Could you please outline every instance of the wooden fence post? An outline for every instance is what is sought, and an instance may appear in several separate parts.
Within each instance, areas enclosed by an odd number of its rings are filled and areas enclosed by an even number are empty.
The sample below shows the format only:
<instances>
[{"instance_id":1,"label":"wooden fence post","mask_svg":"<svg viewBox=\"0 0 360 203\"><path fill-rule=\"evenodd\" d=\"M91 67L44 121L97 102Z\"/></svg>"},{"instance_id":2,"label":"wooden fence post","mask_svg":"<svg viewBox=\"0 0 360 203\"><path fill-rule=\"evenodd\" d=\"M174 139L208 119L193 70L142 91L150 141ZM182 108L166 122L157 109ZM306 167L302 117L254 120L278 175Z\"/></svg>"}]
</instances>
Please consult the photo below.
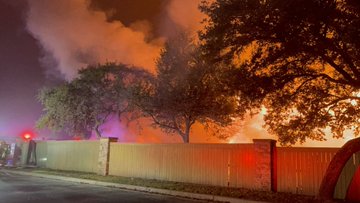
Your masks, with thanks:
<instances>
[{"instance_id":1,"label":"wooden fence post","mask_svg":"<svg viewBox=\"0 0 360 203\"><path fill-rule=\"evenodd\" d=\"M254 139L255 157L255 169L255 188L260 190L267 191L276 191L276 179L277 181L276 172L276 141L269 139Z\"/></svg>"},{"instance_id":2,"label":"wooden fence post","mask_svg":"<svg viewBox=\"0 0 360 203\"><path fill-rule=\"evenodd\" d=\"M117 142L117 139L119 138L100 138L99 143L99 148L98 167L98 174L101 175L105 176L108 175L109 167L110 146L110 143L113 142Z\"/></svg>"}]
</instances>

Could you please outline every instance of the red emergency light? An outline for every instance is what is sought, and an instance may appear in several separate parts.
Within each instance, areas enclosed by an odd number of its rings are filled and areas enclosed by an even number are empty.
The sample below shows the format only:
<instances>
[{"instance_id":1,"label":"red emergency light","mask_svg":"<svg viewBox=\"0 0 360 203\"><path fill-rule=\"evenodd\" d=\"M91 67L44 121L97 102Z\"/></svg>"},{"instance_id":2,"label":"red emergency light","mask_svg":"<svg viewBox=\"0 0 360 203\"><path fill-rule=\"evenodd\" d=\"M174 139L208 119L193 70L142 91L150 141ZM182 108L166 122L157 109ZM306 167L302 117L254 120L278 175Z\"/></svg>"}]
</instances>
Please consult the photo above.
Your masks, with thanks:
<instances>
[{"instance_id":1,"label":"red emergency light","mask_svg":"<svg viewBox=\"0 0 360 203\"><path fill-rule=\"evenodd\" d=\"M23 137L24 140L28 141L32 139L32 134L28 133L24 133L22 137Z\"/></svg>"}]
</instances>

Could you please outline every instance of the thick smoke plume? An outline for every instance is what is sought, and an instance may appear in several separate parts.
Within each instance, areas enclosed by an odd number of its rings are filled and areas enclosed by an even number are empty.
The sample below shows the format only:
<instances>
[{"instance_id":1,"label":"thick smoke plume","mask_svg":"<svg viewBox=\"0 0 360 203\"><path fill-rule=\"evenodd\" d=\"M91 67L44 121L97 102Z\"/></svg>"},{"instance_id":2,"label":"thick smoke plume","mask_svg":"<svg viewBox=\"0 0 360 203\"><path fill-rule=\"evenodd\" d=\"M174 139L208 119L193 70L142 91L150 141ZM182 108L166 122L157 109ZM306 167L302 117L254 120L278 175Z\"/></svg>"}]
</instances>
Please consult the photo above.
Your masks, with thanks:
<instances>
[{"instance_id":1,"label":"thick smoke plume","mask_svg":"<svg viewBox=\"0 0 360 203\"><path fill-rule=\"evenodd\" d=\"M169 16L172 20L175 23L179 26L187 31L194 32L198 31L203 29L203 24L201 23L204 18L206 17L205 14L201 13L198 7L201 2L201 0L173 0L167 5L166 9Z\"/></svg>"},{"instance_id":2,"label":"thick smoke plume","mask_svg":"<svg viewBox=\"0 0 360 203\"><path fill-rule=\"evenodd\" d=\"M37 0L29 0L29 7L27 23L28 29L35 38L39 40L45 51L49 55L55 60L60 71L67 79L72 79L76 74L78 69L82 68L89 64L111 61L138 66L153 71L155 64L155 60L158 56L162 45L162 39L156 39L147 42L147 32L142 32L141 29L135 29L131 27L126 27L119 21L108 22L105 13L89 9L89 1L85 0L63 0L59 1ZM139 28L140 23L133 27ZM141 25L147 24L142 21Z\"/></svg>"}]
</instances>

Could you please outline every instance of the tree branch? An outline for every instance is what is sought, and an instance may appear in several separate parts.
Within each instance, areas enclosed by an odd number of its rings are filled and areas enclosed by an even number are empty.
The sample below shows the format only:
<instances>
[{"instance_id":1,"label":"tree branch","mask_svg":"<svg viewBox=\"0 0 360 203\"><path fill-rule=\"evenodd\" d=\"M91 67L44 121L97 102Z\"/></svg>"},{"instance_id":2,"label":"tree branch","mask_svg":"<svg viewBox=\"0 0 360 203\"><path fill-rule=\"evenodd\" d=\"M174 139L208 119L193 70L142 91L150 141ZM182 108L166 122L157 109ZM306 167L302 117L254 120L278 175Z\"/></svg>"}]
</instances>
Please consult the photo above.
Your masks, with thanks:
<instances>
[{"instance_id":1,"label":"tree branch","mask_svg":"<svg viewBox=\"0 0 360 203\"><path fill-rule=\"evenodd\" d=\"M337 64L329 57L324 54L323 53L321 57L325 60L323 61L327 62L330 65L338 72L347 80L352 83L355 83L354 79L341 67Z\"/></svg>"},{"instance_id":2,"label":"tree branch","mask_svg":"<svg viewBox=\"0 0 360 203\"><path fill-rule=\"evenodd\" d=\"M329 96L335 97L338 99L336 99L331 102L327 104L325 104L325 109L326 107L330 107L330 108L338 103L342 101L349 100L359 100L360 102L360 98L358 97L353 96L337 97L339 96L329 94Z\"/></svg>"},{"instance_id":3,"label":"tree branch","mask_svg":"<svg viewBox=\"0 0 360 203\"><path fill-rule=\"evenodd\" d=\"M156 118L153 114L149 113L148 113L153 120L155 124L156 124L162 127L177 131L182 137L183 132L176 126L178 125L173 126L166 124L163 123Z\"/></svg>"},{"instance_id":4,"label":"tree branch","mask_svg":"<svg viewBox=\"0 0 360 203\"><path fill-rule=\"evenodd\" d=\"M343 49L347 49L344 47L341 49L339 49L340 54L344 59L349 66L350 70L351 69L355 76L357 80L360 80L360 73L358 69L354 64L347 53L347 51ZM346 46L345 44L344 46Z\"/></svg>"},{"instance_id":5,"label":"tree branch","mask_svg":"<svg viewBox=\"0 0 360 203\"><path fill-rule=\"evenodd\" d=\"M298 94L299 90L307 83L315 79L316 78L312 78L308 79L301 83L299 87L297 88L296 89L294 93L290 95L292 96L290 97L293 97Z\"/></svg>"}]
</instances>

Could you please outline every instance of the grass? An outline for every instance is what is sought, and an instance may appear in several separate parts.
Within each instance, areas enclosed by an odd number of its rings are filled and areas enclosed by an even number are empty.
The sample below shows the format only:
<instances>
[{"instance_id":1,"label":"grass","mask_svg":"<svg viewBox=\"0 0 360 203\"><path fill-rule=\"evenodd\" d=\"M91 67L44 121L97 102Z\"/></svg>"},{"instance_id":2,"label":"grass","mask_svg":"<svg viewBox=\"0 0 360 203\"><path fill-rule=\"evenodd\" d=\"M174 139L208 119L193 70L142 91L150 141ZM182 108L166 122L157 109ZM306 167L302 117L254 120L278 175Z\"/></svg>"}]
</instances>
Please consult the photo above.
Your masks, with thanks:
<instances>
[{"instance_id":1,"label":"grass","mask_svg":"<svg viewBox=\"0 0 360 203\"><path fill-rule=\"evenodd\" d=\"M114 176L102 176L92 173L79 172L71 171L66 171L46 169L30 168L23 168L18 170L42 174L54 175L70 177L93 180L115 183L131 185L164 189L195 193L215 195L231 197L245 199L249 200L268 201L266 202L302 203L307 202L311 203L315 203L319 202L312 196L300 195L288 193L278 192L260 191L241 188L222 187L179 182L167 181L154 180L138 178L133 178Z\"/></svg>"}]
</instances>

